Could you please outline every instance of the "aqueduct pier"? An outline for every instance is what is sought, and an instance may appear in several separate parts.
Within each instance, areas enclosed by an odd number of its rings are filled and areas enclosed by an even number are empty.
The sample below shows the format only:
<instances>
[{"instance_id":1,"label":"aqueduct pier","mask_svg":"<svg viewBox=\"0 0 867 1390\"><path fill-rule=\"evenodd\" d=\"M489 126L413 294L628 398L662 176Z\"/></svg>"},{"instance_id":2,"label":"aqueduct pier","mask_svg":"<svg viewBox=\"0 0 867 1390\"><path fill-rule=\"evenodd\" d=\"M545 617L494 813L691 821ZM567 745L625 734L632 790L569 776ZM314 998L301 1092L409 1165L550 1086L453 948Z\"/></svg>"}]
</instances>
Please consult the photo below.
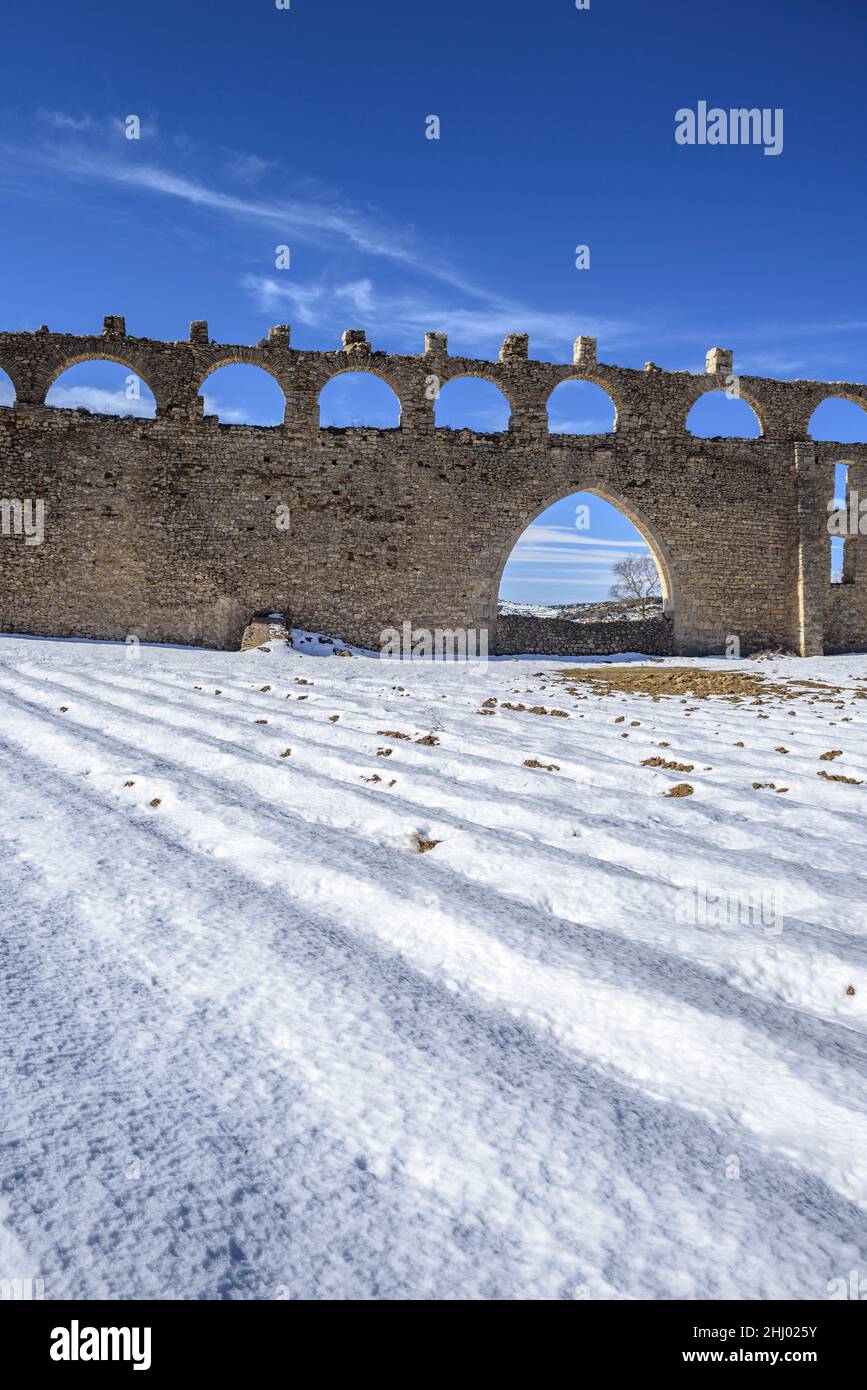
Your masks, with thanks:
<instances>
[{"instance_id":1,"label":"aqueduct pier","mask_svg":"<svg viewBox=\"0 0 867 1390\"><path fill-rule=\"evenodd\" d=\"M445 334L429 333L420 355L375 352L362 330L348 330L337 352L295 350L284 324L254 347L213 343L204 322L193 323L188 342L163 342L127 336L124 319L110 315L100 336L0 332L0 364L15 385L15 405L0 409L0 499L43 499L47 511L44 542L30 546L14 533L0 536L0 631L189 643L234 649L252 612L282 609L293 623L376 648L386 628L488 628L490 649L496 651L497 594L503 566L520 533L551 502L579 491L595 491L621 508L645 537L660 567L676 653L719 653L733 634L744 651L781 646L806 655L867 648L867 535L846 540L843 583L831 583L827 507L834 495L834 464L848 463L848 488L867 499L867 444L813 442L808 427L814 408L828 397L843 397L867 409L867 386L734 375L731 352L711 348L705 374L619 367L597 362L595 339L578 337L570 365L530 360L526 335L508 335L495 362L450 356ZM149 385L157 403L154 420L102 416L44 405L52 381L70 365L99 358L120 362ZM203 414L202 383L218 367L238 362L258 365L273 376L286 396L285 419L276 427L225 425ZM371 372L390 384L402 404L398 429L319 428L319 392L332 377L347 371ZM498 386L512 406L509 428L497 435L435 427L434 398L438 387L465 375L484 378ZM575 436L550 433L546 403L555 386L567 379L589 380L606 390L617 410L613 433ZM757 414L762 434L756 439L700 439L686 432L686 416L701 394L735 388Z\"/></svg>"}]
</instances>

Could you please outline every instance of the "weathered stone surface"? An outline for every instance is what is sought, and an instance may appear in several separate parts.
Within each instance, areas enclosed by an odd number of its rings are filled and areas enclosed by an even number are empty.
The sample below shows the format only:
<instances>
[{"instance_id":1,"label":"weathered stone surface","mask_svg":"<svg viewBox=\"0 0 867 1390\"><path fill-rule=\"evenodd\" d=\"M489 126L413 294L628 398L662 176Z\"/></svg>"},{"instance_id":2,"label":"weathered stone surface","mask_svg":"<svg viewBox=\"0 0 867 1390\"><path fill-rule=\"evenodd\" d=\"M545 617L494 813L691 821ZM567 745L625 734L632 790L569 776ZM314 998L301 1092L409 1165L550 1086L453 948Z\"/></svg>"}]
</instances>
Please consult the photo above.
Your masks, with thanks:
<instances>
[{"instance_id":1,"label":"weathered stone surface","mask_svg":"<svg viewBox=\"0 0 867 1390\"><path fill-rule=\"evenodd\" d=\"M737 390L755 408L764 431L759 439L696 439L684 429L689 409L704 392L726 386L727 349L715 350L706 374L628 369L597 362L595 340L579 337L573 364L532 360L521 335L508 335L500 362L452 357L444 335L428 335L426 352L407 357L378 352L357 329L332 353L292 349L286 324L256 347L212 342L205 321L193 325L189 342L161 342L127 336L121 316L108 316L105 335L77 336L46 332L0 334L0 362L16 389L16 406L0 409L0 498L45 500L45 544L27 547L20 536L0 536L0 627L7 631L196 643L237 649L251 612L285 610L294 623L373 648L386 628L488 628L490 650L497 651L497 595L502 568L521 531L549 504L578 490L593 490L622 508L645 536L661 567L675 653L721 652L733 635L744 653L759 648L834 649L867 647L867 536L847 541L845 583L831 586L826 507L833 494L834 462L849 462L850 487L867 496L867 446L809 442L808 423L815 406L832 394L867 406L867 386L740 376ZM119 361L146 381L157 399L156 420L122 419L44 407L51 382L71 364L101 357ZM257 364L276 378L287 400L283 426L223 426L203 416L200 392L209 372L232 361ZM402 402L400 429L319 429L318 397L331 376L361 367L389 382ZM510 428L499 436L435 428L431 373L442 384L459 376L480 376L499 386L511 404ZM616 429L608 435L571 436L548 433L547 400L559 381L593 380L615 401Z\"/></svg>"}]
</instances>

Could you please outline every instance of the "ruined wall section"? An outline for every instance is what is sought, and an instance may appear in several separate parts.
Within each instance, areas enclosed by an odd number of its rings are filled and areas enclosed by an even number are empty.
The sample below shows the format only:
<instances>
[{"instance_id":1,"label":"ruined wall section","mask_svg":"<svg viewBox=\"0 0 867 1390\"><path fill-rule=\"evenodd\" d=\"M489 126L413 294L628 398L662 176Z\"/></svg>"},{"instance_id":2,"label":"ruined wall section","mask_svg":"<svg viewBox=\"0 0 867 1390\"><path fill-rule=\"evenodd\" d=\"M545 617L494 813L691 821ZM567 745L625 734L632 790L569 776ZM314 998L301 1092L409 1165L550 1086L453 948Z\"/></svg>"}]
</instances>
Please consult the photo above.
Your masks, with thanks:
<instances>
[{"instance_id":1,"label":"ruined wall section","mask_svg":"<svg viewBox=\"0 0 867 1390\"><path fill-rule=\"evenodd\" d=\"M685 419L698 397L731 381L731 353L712 349L706 374L629 369L597 363L594 339L578 338L571 365L530 360L526 336L509 335L496 362L450 356L444 334L427 334L424 353L408 357L375 352L361 330L349 330L339 351L316 353L293 350L284 324L254 347L212 343L205 323L192 324L189 343L160 343L126 336L123 320L112 316L100 338L52 334L0 334L0 365L13 378L17 404L0 410L0 497L44 497L49 515L44 545L27 548L20 538L0 537L0 628L10 631L236 646L252 611L283 608L292 621L374 648L387 627L488 628L496 650L497 595L502 568L521 531L550 503L575 491L594 490L623 508L644 534L666 574L674 648L681 653L722 651L728 635L737 635L743 649L803 646L806 618L798 576L803 555L821 563L827 482L834 460L850 455L867 468L865 446L815 445L808 491L795 466L795 445L806 440L811 411L828 395L843 395L867 407L865 386L740 377L737 388L759 415L764 434L752 440L703 440L686 433ZM70 364L101 357L121 361L145 380L157 400L156 420L119 419L44 406L50 383ZM202 414L201 388L211 370L231 362L250 362L271 372L286 396L286 417L281 427L224 426ZM387 380L402 402L399 430L319 429L318 393L334 375L360 369ZM434 428L434 391L454 377L481 376L499 386L511 404L510 428L498 436ZM835 644L867 645L867 562L856 564L845 587L816 574L807 615ZM549 434L546 403L557 383L569 379L591 380L605 389L616 405L616 430L603 436ZM279 507L288 508L289 530L277 526Z\"/></svg>"}]
</instances>

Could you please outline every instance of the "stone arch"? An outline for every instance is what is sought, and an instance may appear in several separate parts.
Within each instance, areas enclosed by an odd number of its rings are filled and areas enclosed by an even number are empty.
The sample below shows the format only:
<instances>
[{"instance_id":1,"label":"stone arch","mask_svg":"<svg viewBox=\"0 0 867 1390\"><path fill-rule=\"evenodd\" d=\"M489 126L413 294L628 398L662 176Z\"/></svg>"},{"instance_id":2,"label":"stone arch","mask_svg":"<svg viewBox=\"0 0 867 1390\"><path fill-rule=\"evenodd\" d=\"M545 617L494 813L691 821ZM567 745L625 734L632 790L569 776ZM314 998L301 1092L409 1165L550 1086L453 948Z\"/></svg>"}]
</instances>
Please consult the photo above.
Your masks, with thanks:
<instances>
[{"instance_id":1,"label":"stone arch","mask_svg":"<svg viewBox=\"0 0 867 1390\"><path fill-rule=\"evenodd\" d=\"M617 430L620 407L617 400L607 385L589 375L583 374L569 374L556 383L547 397L546 406L549 433L560 434L610 433ZM612 422L599 430L553 428L551 416L551 401L560 392L563 399L562 388L567 388L573 383L585 384L601 395L595 398L601 402L601 396L606 397L612 412Z\"/></svg>"},{"instance_id":2,"label":"stone arch","mask_svg":"<svg viewBox=\"0 0 867 1390\"><path fill-rule=\"evenodd\" d=\"M224 367L234 365L247 365L259 368L272 376L285 394L284 383L277 367L270 362L267 357L254 348L235 347L225 351L216 350L213 356L209 356L205 366L201 367L203 355L197 356L200 368L196 390L200 391L205 380L215 371Z\"/></svg>"},{"instance_id":3,"label":"stone arch","mask_svg":"<svg viewBox=\"0 0 867 1390\"><path fill-rule=\"evenodd\" d=\"M867 442L867 400L853 393L838 392L826 395L815 402L807 423L807 436L818 441L828 441L844 443ZM818 425L819 433L813 433L816 426L816 418L825 406L833 403L851 405L853 410L845 414L851 418L851 426L831 436L821 433L821 420ZM848 433L862 434L860 440L843 438Z\"/></svg>"},{"instance_id":4,"label":"stone arch","mask_svg":"<svg viewBox=\"0 0 867 1390\"><path fill-rule=\"evenodd\" d=\"M394 380L382 370L366 361L363 365L353 362L348 362L332 371L319 385L316 396L317 422L321 429L321 405L323 393L341 377L351 376L356 378L371 377L380 382L390 391L397 408L397 419L395 424L386 426L362 425L330 426L334 428L384 428L388 429L399 428L403 414L403 405L400 392Z\"/></svg>"},{"instance_id":5,"label":"stone arch","mask_svg":"<svg viewBox=\"0 0 867 1390\"><path fill-rule=\"evenodd\" d=\"M71 368L92 361L106 361L122 366L139 376L157 400L157 393L151 383L149 370L143 370L141 362L136 360L135 354L127 354L109 350L89 350L85 352L64 357L51 365L45 380L45 396L58 378Z\"/></svg>"},{"instance_id":6,"label":"stone arch","mask_svg":"<svg viewBox=\"0 0 867 1390\"><path fill-rule=\"evenodd\" d=\"M672 621L676 644L681 612L680 587L668 545L656 525L636 509L617 492L609 487L580 481L558 490L533 506L517 527L512 529L499 552L490 603L491 624L494 629L493 649L496 650L496 626L500 586L506 564L522 534L541 514L556 503L581 492L586 492L597 496L619 510L635 528L647 545L657 566L661 582L664 615Z\"/></svg>"},{"instance_id":7,"label":"stone arch","mask_svg":"<svg viewBox=\"0 0 867 1390\"><path fill-rule=\"evenodd\" d=\"M436 428L450 430L470 429L477 433L504 433L509 429L515 414L514 404L510 394L501 381L486 372L463 368L441 380L434 404L434 416ZM489 429L480 429L474 424L442 424L437 416L441 401L448 388L457 383L466 381L477 382L484 382L504 404L508 412L503 423L495 428ZM491 403L495 400L495 396L490 396Z\"/></svg>"},{"instance_id":8,"label":"stone arch","mask_svg":"<svg viewBox=\"0 0 867 1390\"><path fill-rule=\"evenodd\" d=\"M700 423L702 411L710 402L710 397L714 396L726 398L728 387L722 383L702 389L689 406L683 425L686 432L696 438L729 438L746 439L759 437L765 433L763 415L759 403L746 394L740 386L732 396L730 403L734 408L733 413L739 416L738 423L745 422L749 417L744 414L743 406L749 412L756 427L755 432L748 435L731 433L707 435L697 434L690 424Z\"/></svg>"},{"instance_id":9,"label":"stone arch","mask_svg":"<svg viewBox=\"0 0 867 1390\"><path fill-rule=\"evenodd\" d=\"M152 386L149 379L134 356L110 351L89 350L83 353L64 358L58 363L51 364L42 395L42 404L50 409L77 408L73 405L69 406L55 405L47 400L50 392L67 372L78 366L93 362L105 363L120 367L126 370L146 387L153 402L153 416L143 415L133 409L125 413L142 418L155 418L159 408L159 401L157 393ZM92 412L98 414L122 414L125 412L103 411Z\"/></svg>"},{"instance_id":10,"label":"stone arch","mask_svg":"<svg viewBox=\"0 0 867 1390\"><path fill-rule=\"evenodd\" d=\"M200 378L196 390L197 395L204 401L204 384L217 373L227 368L238 367L261 372L275 383L282 400L280 419L275 422L275 426L284 423L287 407L287 400L284 385L278 374L270 365L255 357L250 358L232 355L225 355L211 362L204 373ZM257 425L262 426L262 422L236 419L237 420L223 419L216 411L209 414L216 414L222 424L234 425L238 424Z\"/></svg>"},{"instance_id":11,"label":"stone arch","mask_svg":"<svg viewBox=\"0 0 867 1390\"><path fill-rule=\"evenodd\" d=\"M17 398L17 391L13 377L6 371L4 367L0 366L0 408L12 406Z\"/></svg>"}]
</instances>

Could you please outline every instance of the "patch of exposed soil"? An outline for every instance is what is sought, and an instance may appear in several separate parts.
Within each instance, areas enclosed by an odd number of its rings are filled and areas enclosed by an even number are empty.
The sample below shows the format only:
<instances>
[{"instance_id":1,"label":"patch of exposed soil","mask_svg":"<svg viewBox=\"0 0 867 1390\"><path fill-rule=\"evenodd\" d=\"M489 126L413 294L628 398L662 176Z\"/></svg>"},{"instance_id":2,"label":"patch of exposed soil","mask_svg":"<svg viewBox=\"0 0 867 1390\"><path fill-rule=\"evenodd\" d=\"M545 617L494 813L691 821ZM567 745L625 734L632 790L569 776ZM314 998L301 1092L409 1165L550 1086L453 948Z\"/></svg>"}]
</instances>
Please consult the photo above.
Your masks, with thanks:
<instances>
[{"instance_id":1,"label":"patch of exposed soil","mask_svg":"<svg viewBox=\"0 0 867 1390\"><path fill-rule=\"evenodd\" d=\"M717 696L731 700L781 698L790 701L803 696L828 697L841 695L840 688L825 682L806 679L792 679L777 683L769 681L760 673L730 670L723 668L699 668L672 666L642 666L606 664L602 666L561 669L559 678L572 683L580 681L594 693L607 695L616 692L662 696L673 696L705 699L710 696Z\"/></svg>"},{"instance_id":2,"label":"patch of exposed soil","mask_svg":"<svg viewBox=\"0 0 867 1390\"><path fill-rule=\"evenodd\" d=\"M643 766L666 769L681 772L690 772L694 770L694 765L673 761L667 761L657 755L641 761Z\"/></svg>"}]
</instances>

